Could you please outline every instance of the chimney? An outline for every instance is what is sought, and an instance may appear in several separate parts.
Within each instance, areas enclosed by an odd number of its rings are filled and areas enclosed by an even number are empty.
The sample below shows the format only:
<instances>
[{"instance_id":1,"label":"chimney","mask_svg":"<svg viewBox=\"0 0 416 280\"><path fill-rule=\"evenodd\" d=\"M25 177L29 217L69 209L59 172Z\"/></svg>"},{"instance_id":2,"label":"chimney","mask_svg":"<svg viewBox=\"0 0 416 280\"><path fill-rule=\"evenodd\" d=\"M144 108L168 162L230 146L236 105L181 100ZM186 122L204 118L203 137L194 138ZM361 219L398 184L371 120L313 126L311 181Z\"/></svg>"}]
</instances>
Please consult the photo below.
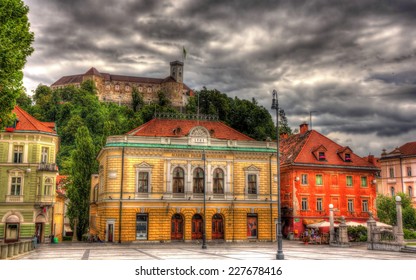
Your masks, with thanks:
<instances>
[{"instance_id":1,"label":"chimney","mask_svg":"<svg viewBox=\"0 0 416 280\"><path fill-rule=\"evenodd\" d=\"M284 132L282 133L280 133L280 138L283 139L287 139L288 137L288 133Z\"/></svg>"},{"instance_id":2,"label":"chimney","mask_svg":"<svg viewBox=\"0 0 416 280\"><path fill-rule=\"evenodd\" d=\"M374 155L369 154L367 158L368 162L374 165L375 165L374 156Z\"/></svg>"},{"instance_id":3,"label":"chimney","mask_svg":"<svg viewBox=\"0 0 416 280\"><path fill-rule=\"evenodd\" d=\"M300 125L300 134L306 134L304 133L308 132L309 128L308 130L308 124L306 123L304 123Z\"/></svg>"}]
</instances>

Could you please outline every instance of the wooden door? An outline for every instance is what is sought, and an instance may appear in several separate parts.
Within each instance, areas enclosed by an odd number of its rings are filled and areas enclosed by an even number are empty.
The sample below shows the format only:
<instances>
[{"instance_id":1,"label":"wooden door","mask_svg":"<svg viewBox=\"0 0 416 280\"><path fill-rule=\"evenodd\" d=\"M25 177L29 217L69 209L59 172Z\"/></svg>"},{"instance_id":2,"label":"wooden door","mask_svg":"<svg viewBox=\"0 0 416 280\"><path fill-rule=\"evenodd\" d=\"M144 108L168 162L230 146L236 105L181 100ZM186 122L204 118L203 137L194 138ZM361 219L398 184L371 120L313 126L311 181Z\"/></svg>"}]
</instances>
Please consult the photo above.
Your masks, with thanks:
<instances>
[{"instance_id":1,"label":"wooden door","mask_svg":"<svg viewBox=\"0 0 416 280\"><path fill-rule=\"evenodd\" d=\"M221 215L217 214L216 213L213 217L212 222L212 239L224 239L224 228L223 219Z\"/></svg>"},{"instance_id":2,"label":"wooden door","mask_svg":"<svg viewBox=\"0 0 416 280\"><path fill-rule=\"evenodd\" d=\"M172 216L171 223L171 240L183 240L183 219L181 215L180 214L176 214Z\"/></svg>"},{"instance_id":3,"label":"wooden door","mask_svg":"<svg viewBox=\"0 0 416 280\"><path fill-rule=\"evenodd\" d=\"M109 242L113 242L113 232L114 234L113 224L108 224L108 239L107 241Z\"/></svg>"},{"instance_id":4,"label":"wooden door","mask_svg":"<svg viewBox=\"0 0 416 280\"><path fill-rule=\"evenodd\" d=\"M193 240L198 239L202 239L203 227L203 220L201 215L197 214L193 216L192 221L192 238Z\"/></svg>"}]
</instances>

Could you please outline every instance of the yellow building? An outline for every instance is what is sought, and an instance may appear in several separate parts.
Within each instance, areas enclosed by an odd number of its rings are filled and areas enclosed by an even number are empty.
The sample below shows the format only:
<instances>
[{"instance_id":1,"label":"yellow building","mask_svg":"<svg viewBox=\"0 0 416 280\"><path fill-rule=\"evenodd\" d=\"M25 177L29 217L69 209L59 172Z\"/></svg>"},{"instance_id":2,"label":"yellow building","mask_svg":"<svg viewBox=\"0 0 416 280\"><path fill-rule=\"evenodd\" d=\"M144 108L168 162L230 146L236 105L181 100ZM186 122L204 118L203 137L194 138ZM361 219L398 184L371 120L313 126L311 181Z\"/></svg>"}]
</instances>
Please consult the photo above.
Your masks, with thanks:
<instances>
[{"instance_id":1,"label":"yellow building","mask_svg":"<svg viewBox=\"0 0 416 280\"><path fill-rule=\"evenodd\" d=\"M205 219L206 223L206 240L243 241L275 241L275 218L277 218L277 195L276 171L275 142L264 142L256 141L218 121L173 119L156 118L122 136L110 136L97 158L99 162L99 174L93 176L91 191L90 230L92 234L98 234L101 240L112 242L124 242L143 241L166 242L177 240L186 241L202 239Z\"/></svg>"}]
</instances>

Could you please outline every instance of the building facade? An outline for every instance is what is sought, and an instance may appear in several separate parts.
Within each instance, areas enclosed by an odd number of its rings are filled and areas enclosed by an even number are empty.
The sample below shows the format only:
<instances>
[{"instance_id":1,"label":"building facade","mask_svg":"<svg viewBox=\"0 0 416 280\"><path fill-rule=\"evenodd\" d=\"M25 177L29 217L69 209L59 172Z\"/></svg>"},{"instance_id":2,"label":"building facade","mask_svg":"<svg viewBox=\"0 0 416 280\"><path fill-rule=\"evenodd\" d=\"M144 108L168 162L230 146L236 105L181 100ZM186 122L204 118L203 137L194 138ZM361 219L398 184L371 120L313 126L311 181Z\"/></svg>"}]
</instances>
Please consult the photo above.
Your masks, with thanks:
<instances>
[{"instance_id":1,"label":"building facade","mask_svg":"<svg viewBox=\"0 0 416 280\"><path fill-rule=\"evenodd\" d=\"M97 158L99 162L99 174L93 175L91 189L90 228L92 234L98 234L101 240L109 242L164 242L201 240L205 223L207 240L236 241L275 241L275 219L277 215L277 184L273 179L276 175L276 144L272 142L260 142L240 133L218 121L173 119L164 119L156 118L122 136L110 136Z\"/></svg>"},{"instance_id":2,"label":"building facade","mask_svg":"<svg viewBox=\"0 0 416 280\"><path fill-rule=\"evenodd\" d=\"M0 241L11 242L26 238L37 237L39 242L44 242L48 240L52 232L53 218L52 207L55 201L55 188L57 172L56 157L59 145L59 139L54 127L54 123L47 123L38 121L17 105L13 111L16 117L15 125L0 132Z\"/></svg>"},{"instance_id":3,"label":"building facade","mask_svg":"<svg viewBox=\"0 0 416 280\"><path fill-rule=\"evenodd\" d=\"M165 78L152 78L129 76L118 75L100 72L94 68L89 69L86 73L61 77L51 85L52 89L62 88L66 86L71 85L79 87L81 83L87 80L93 80L96 87L98 99L102 102L110 102L131 107L133 103L133 88L135 88L142 94L144 102L148 104L159 101L158 94L161 90L166 94L168 99L172 102L172 106L177 107L184 107L187 103L188 97L193 95L192 91L187 85L183 83L184 67L184 63L179 61L174 61L170 63L170 75Z\"/></svg>"},{"instance_id":4,"label":"building facade","mask_svg":"<svg viewBox=\"0 0 416 280\"><path fill-rule=\"evenodd\" d=\"M376 216L375 204L376 194L376 176L379 170L373 163L358 156L348 147L343 147L314 130L309 130L307 124L301 124L300 133L289 136L282 136L280 151L282 155L281 170L282 230L284 236L292 233L298 238L308 224L329 221L329 205L333 204L335 217L344 216L347 222L351 221L365 223L369 217L369 212Z\"/></svg>"},{"instance_id":5,"label":"building facade","mask_svg":"<svg viewBox=\"0 0 416 280\"><path fill-rule=\"evenodd\" d=\"M414 207L416 207L416 198L414 193L416 181L416 142L409 142L387 153L384 149L380 159L381 169L381 193L385 195L394 196L399 192L405 193L411 197Z\"/></svg>"}]
</instances>

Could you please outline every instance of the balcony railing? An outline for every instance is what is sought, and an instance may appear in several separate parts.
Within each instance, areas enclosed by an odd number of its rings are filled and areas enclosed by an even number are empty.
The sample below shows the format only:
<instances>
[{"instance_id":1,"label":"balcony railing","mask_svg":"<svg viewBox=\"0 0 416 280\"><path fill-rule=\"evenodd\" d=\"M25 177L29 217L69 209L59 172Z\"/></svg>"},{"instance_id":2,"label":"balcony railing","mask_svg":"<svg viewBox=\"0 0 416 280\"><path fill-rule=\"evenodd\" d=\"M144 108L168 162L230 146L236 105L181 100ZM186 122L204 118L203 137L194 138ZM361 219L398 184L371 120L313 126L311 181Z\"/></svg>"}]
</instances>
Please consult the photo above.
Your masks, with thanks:
<instances>
[{"instance_id":1,"label":"balcony railing","mask_svg":"<svg viewBox=\"0 0 416 280\"><path fill-rule=\"evenodd\" d=\"M6 195L6 202L23 202L23 196L21 195Z\"/></svg>"},{"instance_id":2,"label":"balcony railing","mask_svg":"<svg viewBox=\"0 0 416 280\"><path fill-rule=\"evenodd\" d=\"M43 171L56 172L58 171L57 164L55 163L40 163L37 169L39 171Z\"/></svg>"},{"instance_id":3,"label":"balcony railing","mask_svg":"<svg viewBox=\"0 0 416 280\"><path fill-rule=\"evenodd\" d=\"M35 199L35 203L45 205L51 205L54 201L54 196L50 195L37 195Z\"/></svg>"}]
</instances>

